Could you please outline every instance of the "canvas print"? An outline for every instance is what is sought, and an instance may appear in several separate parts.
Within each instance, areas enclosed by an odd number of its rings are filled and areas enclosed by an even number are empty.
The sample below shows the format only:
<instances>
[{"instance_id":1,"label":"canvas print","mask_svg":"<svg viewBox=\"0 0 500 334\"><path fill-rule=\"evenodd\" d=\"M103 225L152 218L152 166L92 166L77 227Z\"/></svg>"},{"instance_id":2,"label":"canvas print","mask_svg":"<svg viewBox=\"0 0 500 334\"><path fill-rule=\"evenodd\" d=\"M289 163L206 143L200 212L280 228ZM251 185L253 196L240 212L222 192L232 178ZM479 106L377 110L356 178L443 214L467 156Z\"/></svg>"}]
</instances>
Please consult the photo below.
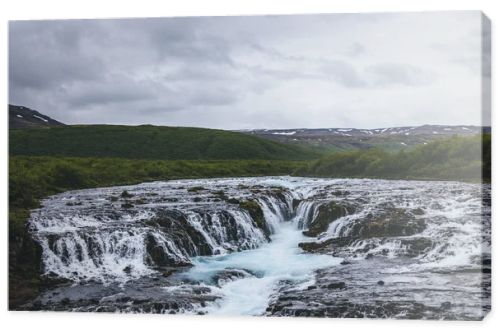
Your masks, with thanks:
<instances>
[{"instance_id":1,"label":"canvas print","mask_svg":"<svg viewBox=\"0 0 500 334\"><path fill-rule=\"evenodd\" d=\"M9 309L15 311L53 311L252 316L458 320L482 320L490 310L491 262L491 124L490 21L480 11L296 15L11 21L9 25Z\"/></svg>"}]
</instances>

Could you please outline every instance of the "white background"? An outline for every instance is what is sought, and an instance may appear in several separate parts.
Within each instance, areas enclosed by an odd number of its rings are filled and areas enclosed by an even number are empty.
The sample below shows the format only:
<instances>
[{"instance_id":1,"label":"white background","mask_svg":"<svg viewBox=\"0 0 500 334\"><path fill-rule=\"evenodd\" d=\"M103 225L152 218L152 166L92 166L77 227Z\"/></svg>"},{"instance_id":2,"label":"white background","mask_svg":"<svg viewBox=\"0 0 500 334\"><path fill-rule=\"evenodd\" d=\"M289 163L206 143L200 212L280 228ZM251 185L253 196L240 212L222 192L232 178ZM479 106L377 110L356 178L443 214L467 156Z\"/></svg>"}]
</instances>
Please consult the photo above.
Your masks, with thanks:
<instances>
[{"instance_id":1,"label":"white background","mask_svg":"<svg viewBox=\"0 0 500 334\"><path fill-rule=\"evenodd\" d=\"M321 1L317 0L294 1L252 0L187 0L179 1L128 0L114 1L94 0L81 1L63 0L3 0L0 5L1 22L0 27L0 59L2 78L0 82L0 98L4 109L1 121L0 147L2 151L0 205L2 216L0 269L2 273L0 277L0 332L5 333L84 333L88 334L99 333L186 333L195 332L200 334L209 333L288 333L319 334L364 332L370 334L438 332L469 333L474 332L480 334L500 331L500 312L497 308L499 300L496 287L499 279L493 281L492 311L484 322L457 322L377 320L272 318L171 316L155 315L127 315L7 312L7 160L7 95L7 21L14 19L42 19L87 18L183 16L210 15L293 14L308 13L361 12L451 10L482 10L492 20L493 40L493 78L498 77L498 56L495 51L499 40L495 25L500 21L500 0L416 0L412 1L380 0ZM493 260L494 277L500 267L498 249L495 245L498 238L494 235ZM493 230L497 235L498 214L494 209ZM498 156L494 153L494 166L498 166ZM493 187L496 191L496 174L494 169ZM495 89L493 85L493 107L495 110ZM496 127L496 116L493 112L492 123ZM493 147L497 147L498 140L495 135ZM498 192L494 191L494 204L496 201Z\"/></svg>"}]
</instances>

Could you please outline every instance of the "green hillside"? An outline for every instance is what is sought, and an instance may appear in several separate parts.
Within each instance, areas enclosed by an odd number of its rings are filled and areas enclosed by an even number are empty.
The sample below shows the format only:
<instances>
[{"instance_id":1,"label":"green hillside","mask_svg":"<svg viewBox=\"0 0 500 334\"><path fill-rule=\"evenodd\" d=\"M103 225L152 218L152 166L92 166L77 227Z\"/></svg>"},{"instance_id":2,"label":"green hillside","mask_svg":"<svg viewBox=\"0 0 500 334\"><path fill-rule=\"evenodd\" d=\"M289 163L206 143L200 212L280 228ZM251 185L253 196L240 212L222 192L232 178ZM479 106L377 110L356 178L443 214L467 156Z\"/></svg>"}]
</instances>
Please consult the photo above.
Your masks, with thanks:
<instances>
[{"instance_id":1,"label":"green hillside","mask_svg":"<svg viewBox=\"0 0 500 334\"><path fill-rule=\"evenodd\" d=\"M460 180L478 182L482 181L489 182L491 178L491 135L487 134L470 137L456 137L435 141L425 145L420 145L408 151L401 151L397 153L391 153L378 148L347 152L341 152L326 156L309 164L308 166L297 171L296 175L323 177L360 177L398 179Z\"/></svg>"},{"instance_id":2,"label":"green hillside","mask_svg":"<svg viewBox=\"0 0 500 334\"><path fill-rule=\"evenodd\" d=\"M227 159L300 160L312 159L318 157L318 153L299 147L275 142L254 136L235 132L200 128L153 126L147 125L137 126L91 125L79 125L41 129L18 129L9 131L9 150L11 155L83 157L115 157L132 159L179 160L223 160Z\"/></svg>"}]
</instances>

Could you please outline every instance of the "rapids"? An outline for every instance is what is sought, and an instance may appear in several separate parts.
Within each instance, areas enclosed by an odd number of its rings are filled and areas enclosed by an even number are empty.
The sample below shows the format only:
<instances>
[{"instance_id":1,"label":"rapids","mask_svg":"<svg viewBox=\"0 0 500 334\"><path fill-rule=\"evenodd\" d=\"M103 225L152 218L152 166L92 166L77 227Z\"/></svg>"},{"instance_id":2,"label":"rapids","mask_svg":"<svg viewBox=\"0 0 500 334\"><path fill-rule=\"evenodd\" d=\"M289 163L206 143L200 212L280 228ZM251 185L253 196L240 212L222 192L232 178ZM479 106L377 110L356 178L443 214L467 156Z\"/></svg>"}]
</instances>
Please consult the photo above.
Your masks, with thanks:
<instances>
[{"instance_id":1,"label":"rapids","mask_svg":"<svg viewBox=\"0 0 500 334\"><path fill-rule=\"evenodd\" d=\"M29 223L30 232L43 249L42 268L47 280L55 282L35 300L25 305L25 309L86 311L252 315L461 319L481 319L490 309L491 198L489 186L456 182L379 180L363 179L322 179L287 177L259 177L253 178L202 179L155 182L128 186L69 191L44 200L41 208L32 211Z\"/></svg>"},{"instance_id":2,"label":"rapids","mask_svg":"<svg viewBox=\"0 0 500 334\"><path fill-rule=\"evenodd\" d=\"M194 267L184 274L189 279L210 284L216 275L229 268L237 268L254 275L245 275L239 279L225 281L215 292L222 298L215 304L211 306L207 311L211 313L233 315L241 314L248 315L256 315L263 314L267 307L270 296L280 281L294 281L306 283L314 279L313 272L317 269L338 265L343 259L325 255L304 254L296 245L306 239L298 229L290 222L283 222L276 230L270 243L266 244L259 248L220 256L204 257L194 259Z\"/></svg>"}]
</instances>

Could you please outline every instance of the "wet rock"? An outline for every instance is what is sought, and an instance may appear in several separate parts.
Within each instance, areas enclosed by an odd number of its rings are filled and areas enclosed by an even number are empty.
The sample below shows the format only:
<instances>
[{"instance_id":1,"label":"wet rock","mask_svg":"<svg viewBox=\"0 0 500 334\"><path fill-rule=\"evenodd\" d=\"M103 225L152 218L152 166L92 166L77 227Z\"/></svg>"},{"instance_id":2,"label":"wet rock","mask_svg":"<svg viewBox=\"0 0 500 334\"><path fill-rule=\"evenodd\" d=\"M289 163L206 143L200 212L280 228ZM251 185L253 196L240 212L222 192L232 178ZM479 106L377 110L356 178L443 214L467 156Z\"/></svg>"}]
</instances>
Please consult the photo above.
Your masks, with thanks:
<instances>
[{"instance_id":1,"label":"wet rock","mask_svg":"<svg viewBox=\"0 0 500 334\"><path fill-rule=\"evenodd\" d=\"M147 199L145 198L140 198L132 202L135 204L138 205L143 205L147 203Z\"/></svg>"},{"instance_id":2,"label":"wet rock","mask_svg":"<svg viewBox=\"0 0 500 334\"><path fill-rule=\"evenodd\" d=\"M452 306L451 302L445 302L441 303L441 309L443 309L447 310L451 308Z\"/></svg>"},{"instance_id":3,"label":"wet rock","mask_svg":"<svg viewBox=\"0 0 500 334\"><path fill-rule=\"evenodd\" d=\"M382 286L386 283L385 282L381 280L380 279L377 283L377 285Z\"/></svg>"},{"instance_id":4,"label":"wet rock","mask_svg":"<svg viewBox=\"0 0 500 334\"><path fill-rule=\"evenodd\" d=\"M250 215L258 228L259 228L263 231L266 238L269 238L271 231L265 220L263 211L259 204L254 200L247 200L241 201L239 203L240 208L247 211Z\"/></svg>"},{"instance_id":5,"label":"wet rock","mask_svg":"<svg viewBox=\"0 0 500 334\"><path fill-rule=\"evenodd\" d=\"M44 288L44 289L48 289L53 288L59 286L67 285L72 283L72 281L68 279L62 277L52 272L50 272L45 274L40 277L40 286Z\"/></svg>"},{"instance_id":6,"label":"wet rock","mask_svg":"<svg viewBox=\"0 0 500 334\"><path fill-rule=\"evenodd\" d=\"M331 283L328 285L327 286L328 289L332 289L335 290L340 289L344 289L346 286L345 282L334 282L336 283Z\"/></svg>"},{"instance_id":7,"label":"wet rock","mask_svg":"<svg viewBox=\"0 0 500 334\"><path fill-rule=\"evenodd\" d=\"M234 198L229 198L225 201L230 204L236 204L236 205L240 204L240 201L238 199Z\"/></svg>"},{"instance_id":8,"label":"wet rock","mask_svg":"<svg viewBox=\"0 0 500 334\"><path fill-rule=\"evenodd\" d=\"M172 274L176 272L176 269L167 269L162 271L162 276L164 277L168 277L172 275Z\"/></svg>"},{"instance_id":9,"label":"wet rock","mask_svg":"<svg viewBox=\"0 0 500 334\"><path fill-rule=\"evenodd\" d=\"M333 190L332 195L340 197L344 197L349 195L350 193L348 191L344 190L341 190L339 189L334 191Z\"/></svg>"},{"instance_id":10,"label":"wet rock","mask_svg":"<svg viewBox=\"0 0 500 334\"><path fill-rule=\"evenodd\" d=\"M211 291L211 289L207 287L193 287L193 290L192 290L195 295L206 294L210 293Z\"/></svg>"},{"instance_id":11,"label":"wet rock","mask_svg":"<svg viewBox=\"0 0 500 334\"><path fill-rule=\"evenodd\" d=\"M293 210L296 210L297 209L299 205L302 201L301 199L295 199L295 197L292 201L292 206Z\"/></svg>"},{"instance_id":12,"label":"wet rock","mask_svg":"<svg viewBox=\"0 0 500 334\"><path fill-rule=\"evenodd\" d=\"M302 242L297 245L303 250L312 253L324 253L329 252L337 248L348 246L353 240L352 238L333 238L318 242Z\"/></svg>"},{"instance_id":13,"label":"wet rock","mask_svg":"<svg viewBox=\"0 0 500 334\"><path fill-rule=\"evenodd\" d=\"M191 187L186 190L189 192L199 192L207 189L203 188L205 187L199 186L194 186L196 187Z\"/></svg>"},{"instance_id":14,"label":"wet rock","mask_svg":"<svg viewBox=\"0 0 500 334\"><path fill-rule=\"evenodd\" d=\"M161 267L180 266L188 266L192 265L187 259L184 261L172 256L172 255L167 252L163 245L158 242L152 235L148 235L146 239L146 248L152 265Z\"/></svg>"},{"instance_id":15,"label":"wet rock","mask_svg":"<svg viewBox=\"0 0 500 334\"><path fill-rule=\"evenodd\" d=\"M349 232L350 236L363 239L367 238L382 237L409 236L423 231L426 227L425 221L422 219L416 219L415 216L404 209L396 208L386 208L378 214L370 214L354 223Z\"/></svg>"},{"instance_id":16,"label":"wet rock","mask_svg":"<svg viewBox=\"0 0 500 334\"><path fill-rule=\"evenodd\" d=\"M246 270L242 269L226 269L216 274L212 279L212 280L216 285L220 287L221 286L228 282L243 278L254 276L252 273Z\"/></svg>"},{"instance_id":17,"label":"wet rock","mask_svg":"<svg viewBox=\"0 0 500 334\"><path fill-rule=\"evenodd\" d=\"M317 208L317 213L313 221L307 224L308 230L303 232L303 234L310 237L314 237L326 231L331 223L336 220L347 215L354 213L354 207L346 204L340 204L332 201L321 205Z\"/></svg>"},{"instance_id":18,"label":"wet rock","mask_svg":"<svg viewBox=\"0 0 500 334\"><path fill-rule=\"evenodd\" d=\"M126 190L125 190L121 193L121 197L124 198L132 198L134 195L130 193Z\"/></svg>"},{"instance_id":19,"label":"wet rock","mask_svg":"<svg viewBox=\"0 0 500 334\"><path fill-rule=\"evenodd\" d=\"M411 210L411 213L415 215L421 215L425 214L425 211L421 208L418 208Z\"/></svg>"},{"instance_id":20,"label":"wet rock","mask_svg":"<svg viewBox=\"0 0 500 334\"><path fill-rule=\"evenodd\" d=\"M66 297L67 298L63 298L60 302L61 305L69 305L71 301L70 300L70 299Z\"/></svg>"},{"instance_id":21,"label":"wet rock","mask_svg":"<svg viewBox=\"0 0 500 334\"><path fill-rule=\"evenodd\" d=\"M417 237L419 238L405 239L401 239L401 245L405 247L406 251L405 255L409 256L410 257L415 257L419 255L423 254L432 248L433 244L432 240L429 239L424 237Z\"/></svg>"},{"instance_id":22,"label":"wet rock","mask_svg":"<svg viewBox=\"0 0 500 334\"><path fill-rule=\"evenodd\" d=\"M227 200L228 198L224 191L223 190L219 190L219 191L212 192L212 194L222 200Z\"/></svg>"}]
</instances>

